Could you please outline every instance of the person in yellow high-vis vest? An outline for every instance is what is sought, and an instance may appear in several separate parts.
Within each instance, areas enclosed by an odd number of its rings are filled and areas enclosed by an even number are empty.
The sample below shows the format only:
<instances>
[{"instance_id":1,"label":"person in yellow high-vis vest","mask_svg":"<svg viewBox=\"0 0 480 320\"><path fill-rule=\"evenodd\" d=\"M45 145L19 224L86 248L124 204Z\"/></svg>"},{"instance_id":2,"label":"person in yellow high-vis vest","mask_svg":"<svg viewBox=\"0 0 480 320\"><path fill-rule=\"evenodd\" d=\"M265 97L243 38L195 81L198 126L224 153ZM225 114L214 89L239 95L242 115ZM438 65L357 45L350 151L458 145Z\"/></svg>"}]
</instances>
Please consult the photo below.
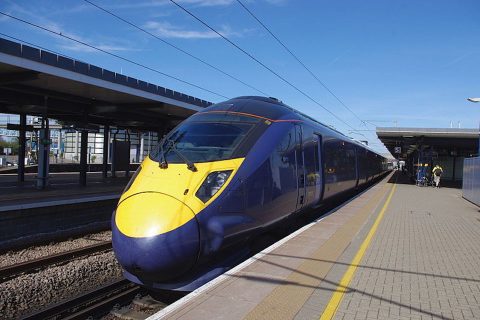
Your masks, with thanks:
<instances>
[{"instance_id":1,"label":"person in yellow high-vis vest","mask_svg":"<svg viewBox=\"0 0 480 320\"><path fill-rule=\"evenodd\" d=\"M443 172L443 170L441 166L437 164L433 169L432 171L432 175L434 179L434 181L436 188L439 188L440 179Z\"/></svg>"}]
</instances>

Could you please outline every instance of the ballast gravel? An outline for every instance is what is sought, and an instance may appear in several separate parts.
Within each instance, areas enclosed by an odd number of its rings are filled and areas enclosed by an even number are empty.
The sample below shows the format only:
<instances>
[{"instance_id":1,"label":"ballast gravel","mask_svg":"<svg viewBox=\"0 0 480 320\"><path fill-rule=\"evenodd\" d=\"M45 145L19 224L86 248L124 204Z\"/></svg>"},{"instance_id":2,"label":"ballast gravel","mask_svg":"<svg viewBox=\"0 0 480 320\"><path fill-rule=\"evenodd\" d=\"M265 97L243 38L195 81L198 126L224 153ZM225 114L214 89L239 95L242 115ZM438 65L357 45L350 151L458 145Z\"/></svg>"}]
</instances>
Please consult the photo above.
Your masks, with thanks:
<instances>
[{"instance_id":1,"label":"ballast gravel","mask_svg":"<svg viewBox=\"0 0 480 320\"><path fill-rule=\"evenodd\" d=\"M100 287L114 281L122 278L121 268L115 259L113 252L108 252L87 257L80 260L72 261L64 265L51 267L36 273L22 275L2 283L0 283L0 319L14 319L41 309L47 306L89 291L97 287Z\"/></svg>"},{"instance_id":2,"label":"ballast gravel","mask_svg":"<svg viewBox=\"0 0 480 320\"><path fill-rule=\"evenodd\" d=\"M76 249L92 245L101 241L111 241L111 231L97 233L88 235L83 237L46 245L38 246L34 246L20 250L10 251L0 255L0 267L9 266L18 263L24 262L35 259Z\"/></svg>"}]
</instances>

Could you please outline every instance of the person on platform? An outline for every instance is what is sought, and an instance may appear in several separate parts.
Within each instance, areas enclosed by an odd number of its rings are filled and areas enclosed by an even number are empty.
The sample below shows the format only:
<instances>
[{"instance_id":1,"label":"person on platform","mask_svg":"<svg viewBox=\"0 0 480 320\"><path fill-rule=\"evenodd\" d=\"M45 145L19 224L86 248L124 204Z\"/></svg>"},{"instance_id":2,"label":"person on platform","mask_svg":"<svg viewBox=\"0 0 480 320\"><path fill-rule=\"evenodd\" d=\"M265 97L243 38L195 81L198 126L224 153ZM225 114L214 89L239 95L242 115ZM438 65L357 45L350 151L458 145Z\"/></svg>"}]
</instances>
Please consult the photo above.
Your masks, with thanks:
<instances>
[{"instance_id":1,"label":"person on platform","mask_svg":"<svg viewBox=\"0 0 480 320\"><path fill-rule=\"evenodd\" d=\"M441 166L437 164L436 164L432 171L432 176L433 174L434 181L436 188L439 188L440 180L441 176L443 172L443 170Z\"/></svg>"}]
</instances>

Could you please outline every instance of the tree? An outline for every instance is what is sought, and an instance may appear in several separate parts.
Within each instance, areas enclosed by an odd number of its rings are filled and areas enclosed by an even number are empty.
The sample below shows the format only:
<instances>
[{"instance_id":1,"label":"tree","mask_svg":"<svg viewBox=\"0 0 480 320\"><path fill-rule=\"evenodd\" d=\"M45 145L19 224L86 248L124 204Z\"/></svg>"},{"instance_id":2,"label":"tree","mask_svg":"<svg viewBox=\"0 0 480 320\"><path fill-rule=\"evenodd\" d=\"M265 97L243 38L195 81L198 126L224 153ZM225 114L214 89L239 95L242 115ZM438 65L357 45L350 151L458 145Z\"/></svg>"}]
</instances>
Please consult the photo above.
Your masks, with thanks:
<instances>
[{"instance_id":1,"label":"tree","mask_svg":"<svg viewBox=\"0 0 480 320\"><path fill-rule=\"evenodd\" d=\"M4 149L5 148L11 148L12 150L12 154L17 154L19 149L19 145L18 138L15 138L7 140L2 137L0 137L0 148Z\"/></svg>"}]
</instances>

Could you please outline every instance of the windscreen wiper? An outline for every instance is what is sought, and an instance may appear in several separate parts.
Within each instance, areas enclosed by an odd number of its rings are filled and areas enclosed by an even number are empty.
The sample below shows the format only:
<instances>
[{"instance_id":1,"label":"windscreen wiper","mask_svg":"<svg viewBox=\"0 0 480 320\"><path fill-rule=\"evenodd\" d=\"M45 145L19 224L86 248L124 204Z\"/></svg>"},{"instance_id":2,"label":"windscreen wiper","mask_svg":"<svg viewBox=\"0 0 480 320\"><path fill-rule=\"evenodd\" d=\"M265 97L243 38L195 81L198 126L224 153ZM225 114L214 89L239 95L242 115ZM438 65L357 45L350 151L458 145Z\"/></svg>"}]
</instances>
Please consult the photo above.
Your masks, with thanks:
<instances>
[{"instance_id":1,"label":"windscreen wiper","mask_svg":"<svg viewBox=\"0 0 480 320\"><path fill-rule=\"evenodd\" d=\"M159 156L160 154L159 162L159 167L163 169L164 169L168 168L168 164L166 160L165 153L163 149L163 144L165 139L163 139L159 144Z\"/></svg>"},{"instance_id":2,"label":"windscreen wiper","mask_svg":"<svg viewBox=\"0 0 480 320\"><path fill-rule=\"evenodd\" d=\"M168 150L170 150L170 149L176 153L178 157L182 159L187 165L187 168L193 172L196 172L197 170L197 169L193 162L192 162L181 153L176 147L176 141L174 140L167 140L168 142Z\"/></svg>"},{"instance_id":3,"label":"windscreen wiper","mask_svg":"<svg viewBox=\"0 0 480 320\"><path fill-rule=\"evenodd\" d=\"M159 158L159 167L163 169L164 169L168 168L168 164L166 159L166 155L170 150L171 146L170 145L172 141L176 144L176 141L184 136L186 132L182 132L182 133L178 135L175 139L167 139L167 136L164 136L161 141L160 141L158 146ZM169 142L169 146L168 144L166 150L163 149L163 145L165 141Z\"/></svg>"}]
</instances>

